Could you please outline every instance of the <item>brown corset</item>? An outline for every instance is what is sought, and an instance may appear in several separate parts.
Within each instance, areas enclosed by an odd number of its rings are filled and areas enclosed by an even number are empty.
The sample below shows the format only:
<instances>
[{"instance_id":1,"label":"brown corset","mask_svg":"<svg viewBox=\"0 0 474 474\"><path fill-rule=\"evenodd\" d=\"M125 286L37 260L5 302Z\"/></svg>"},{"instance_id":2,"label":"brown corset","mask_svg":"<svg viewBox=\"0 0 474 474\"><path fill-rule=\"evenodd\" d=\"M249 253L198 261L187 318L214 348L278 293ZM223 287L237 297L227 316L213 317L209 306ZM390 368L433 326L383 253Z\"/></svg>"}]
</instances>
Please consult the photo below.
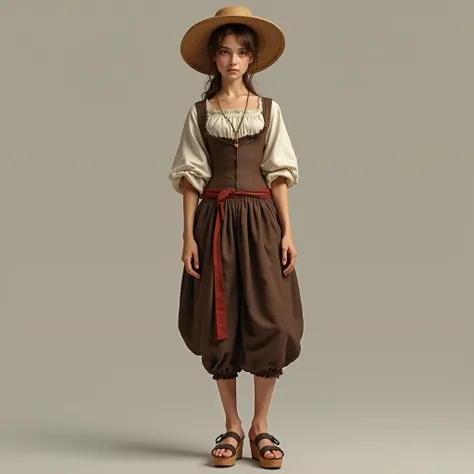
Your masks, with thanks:
<instances>
[{"instance_id":1,"label":"brown corset","mask_svg":"<svg viewBox=\"0 0 474 474\"><path fill-rule=\"evenodd\" d=\"M271 110L272 98L262 97L262 106L264 122L264 128L257 133L239 138L239 148L234 147L234 138L219 137L209 134L206 128L207 117L205 100L197 101L196 105L199 127L209 153L212 176L206 187L210 189L226 189L231 188L239 190L258 190L267 187L261 168Z\"/></svg>"}]
</instances>

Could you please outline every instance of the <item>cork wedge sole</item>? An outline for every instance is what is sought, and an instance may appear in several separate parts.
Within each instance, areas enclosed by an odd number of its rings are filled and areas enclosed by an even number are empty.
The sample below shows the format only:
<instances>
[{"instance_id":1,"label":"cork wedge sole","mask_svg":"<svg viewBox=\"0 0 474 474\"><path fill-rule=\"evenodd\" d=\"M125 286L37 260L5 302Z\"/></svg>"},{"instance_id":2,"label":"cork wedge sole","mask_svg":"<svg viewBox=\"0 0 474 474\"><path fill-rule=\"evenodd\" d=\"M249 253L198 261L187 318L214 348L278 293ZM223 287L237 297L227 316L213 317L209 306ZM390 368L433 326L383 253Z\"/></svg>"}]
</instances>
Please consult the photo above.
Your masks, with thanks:
<instances>
[{"instance_id":1,"label":"cork wedge sole","mask_svg":"<svg viewBox=\"0 0 474 474\"><path fill-rule=\"evenodd\" d=\"M268 433L261 433L253 440L249 439L251 454L253 459L259 461L260 467L268 469L278 469L282 467L283 460L284 454L283 450L276 445L280 444L278 440L272 435ZM266 458L264 454L268 451L278 451L283 455L279 458ZM263 446L259 451L258 447L258 443L263 439L269 439L275 445L271 445Z\"/></svg>"},{"instance_id":2,"label":"cork wedge sole","mask_svg":"<svg viewBox=\"0 0 474 474\"><path fill-rule=\"evenodd\" d=\"M211 452L214 462L214 467L231 467L235 465L237 461L242 458L244 438L241 438L236 432L230 431L218 436L215 441L216 445ZM232 456L216 456L212 453L217 449L227 449L232 452ZM227 443L221 443L222 440L230 437L236 439L238 443L237 447L231 444Z\"/></svg>"}]
</instances>

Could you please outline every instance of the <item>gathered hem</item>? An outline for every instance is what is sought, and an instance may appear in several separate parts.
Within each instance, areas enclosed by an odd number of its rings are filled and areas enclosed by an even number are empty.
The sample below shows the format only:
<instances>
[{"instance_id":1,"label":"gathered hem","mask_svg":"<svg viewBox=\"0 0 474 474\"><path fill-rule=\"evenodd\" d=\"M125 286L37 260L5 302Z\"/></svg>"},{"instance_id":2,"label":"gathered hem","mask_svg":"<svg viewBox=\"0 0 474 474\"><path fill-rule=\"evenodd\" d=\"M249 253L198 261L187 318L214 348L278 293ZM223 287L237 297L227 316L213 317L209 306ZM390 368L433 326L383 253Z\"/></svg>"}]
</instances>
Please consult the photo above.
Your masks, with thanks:
<instances>
[{"instance_id":1,"label":"gathered hem","mask_svg":"<svg viewBox=\"0 0 474 474\"><path fill-rule=\"evenodd\" d=\"M278 379L282 374L283 376L283 369L281 368L269 368L264 371L256 372L249 372L253 375L263 378L276 378Z\"/></svg>"},{"instance_id":2,"label":"gathered hem","mask_svg":"<svg viewBox=\"0 0 474 474\"><path fill-rule=\"evenodd\" d=\"M215 380L229 380L234 379L238 377L238 372L242 371L241 370L242 369L236 370L225 370L212 373L213 377L211 377Z\"/></svg>"},{"instance_id":3,"label":"gathered hem","mask_svg":"<svg viewBox=\"0 0 474 474\"><path fill-rule=\"evenodd\" d=\"M279 378L283 373L283 368L270 368L263 371L256 372L248 370L243 370L252 375L263 378ZM213 379L216 380L229 380L237 378L242 369L234 370L226 369L228 370L223 370L212 373Z\"/></svg>"}]
</instances>

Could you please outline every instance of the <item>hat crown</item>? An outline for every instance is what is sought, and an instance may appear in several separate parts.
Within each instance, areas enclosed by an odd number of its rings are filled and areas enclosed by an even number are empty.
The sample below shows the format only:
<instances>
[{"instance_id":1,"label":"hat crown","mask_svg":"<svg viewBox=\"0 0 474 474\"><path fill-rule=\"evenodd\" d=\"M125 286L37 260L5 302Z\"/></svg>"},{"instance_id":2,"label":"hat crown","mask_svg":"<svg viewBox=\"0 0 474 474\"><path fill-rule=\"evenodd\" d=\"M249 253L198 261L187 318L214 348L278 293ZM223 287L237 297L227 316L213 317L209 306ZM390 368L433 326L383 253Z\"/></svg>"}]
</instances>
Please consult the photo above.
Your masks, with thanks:
<instances>
[{"instance_id":1,"label":"hat crown","mask_svg":"<svg viewBox=\"0 0 474 474\"><path fill-rule=\"evenodd\" d=\"M253 15L251 11L247 8L243 6L227 6L218 10L215 15L216 17L227 16L239 16L252 17Z\"/></svg>"}]
</instances>

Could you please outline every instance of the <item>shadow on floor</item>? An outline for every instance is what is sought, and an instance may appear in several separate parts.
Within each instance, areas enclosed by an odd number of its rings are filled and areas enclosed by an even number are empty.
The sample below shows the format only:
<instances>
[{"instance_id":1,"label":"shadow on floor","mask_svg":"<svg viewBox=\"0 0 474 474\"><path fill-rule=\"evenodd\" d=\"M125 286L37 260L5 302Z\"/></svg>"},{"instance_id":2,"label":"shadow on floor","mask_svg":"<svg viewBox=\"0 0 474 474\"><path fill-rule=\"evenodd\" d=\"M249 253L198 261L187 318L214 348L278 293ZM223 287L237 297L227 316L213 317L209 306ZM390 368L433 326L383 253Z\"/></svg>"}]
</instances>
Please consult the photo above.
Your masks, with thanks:
<instances>
[{"instance_id":1,"label":"shadow on floor","mask_svg":"<svg viewBox=\"0 0 474 474\"><path fill-rule=\"evenodd\" d=\"M165 458L195 458L202 459L205 464L211 465L212 460L209 452L193 444L191 440L185 436L175 439L166 439L160 438L156 439L123 433L101 431L95 427L88 428L72 426L65 426L14 424L4 436L8 444L19 449L31 448L54 453L105 457L113 457L140 458L147 457L160 459Z\"/></svg>"}]
</instances>

